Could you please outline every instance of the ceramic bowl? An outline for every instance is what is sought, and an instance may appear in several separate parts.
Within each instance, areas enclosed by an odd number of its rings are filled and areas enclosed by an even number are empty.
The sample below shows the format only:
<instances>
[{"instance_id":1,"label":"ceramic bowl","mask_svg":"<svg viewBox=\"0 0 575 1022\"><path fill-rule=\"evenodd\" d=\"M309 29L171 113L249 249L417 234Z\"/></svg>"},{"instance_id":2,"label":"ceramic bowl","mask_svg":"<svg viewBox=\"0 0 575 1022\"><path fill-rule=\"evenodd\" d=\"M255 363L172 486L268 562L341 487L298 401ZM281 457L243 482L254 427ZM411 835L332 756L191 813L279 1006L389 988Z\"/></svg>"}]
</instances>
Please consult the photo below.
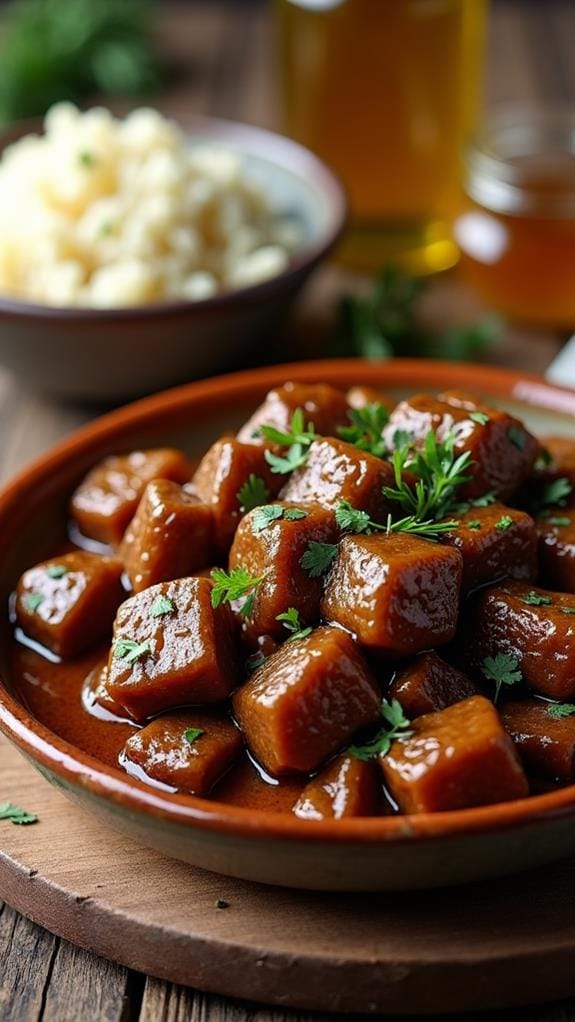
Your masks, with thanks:
<instances>
[{"instance_id":1,"label":"ceramic bowl","mask_svg":"<svg viewBox=\"0 0 575 1022\"><path fill-rule=\"evenodd\" d=\"M409 889L450 884L525 869L575 852L575 786L514 802L449 813L316 822L228 806L188 796L161 793L79 752L34 719L11 691L9 669L5 659L6 642L0 642L0 727L42 773L69 797L131 837L166 854L213 871L265 883L325 890L364 890ZM63 533L66 504L72 488L92 464L106 454L143 445L180 444L196 457L223 431L237 427L271 387L287 379L311 382L324 381L345 388L354 383L378 387L394 398L413 391L432 391L451 387L473 391L521 416L539 434L559 433L575 438L575 394L528 375L478 366L399 360L378 365L350 360L268 368L200 382L146 399L98 420L55 447L13 481L0 494L0 599L4 608L20 571L49 553ZM6 635L9 625L7 611L1 624Z\"/></svg>"},{"instance_id":2,"label":"ceramic bowl","mask_svg":"<svg viewBox=\"0 0 575 1022\"><path fill-rule=\"evenodd\" d=\"M214 141L242 154L248 174L265 186L277 210L294 217L302 228L303 243L284 272L259 284L198 301L176 301L140 307L105 309L54 308L0 297L0 363L35 387L58 397L103 402L117 402L238 365L246 348L277 332L295 295L337 241L345 223L346 201L341 186L327 166L302 146L284 137L251 126L216 119L196 118L185 125L192 145ZM30 123L3 134L4 145L31 131Z\"/></svg>"}]
</instances>

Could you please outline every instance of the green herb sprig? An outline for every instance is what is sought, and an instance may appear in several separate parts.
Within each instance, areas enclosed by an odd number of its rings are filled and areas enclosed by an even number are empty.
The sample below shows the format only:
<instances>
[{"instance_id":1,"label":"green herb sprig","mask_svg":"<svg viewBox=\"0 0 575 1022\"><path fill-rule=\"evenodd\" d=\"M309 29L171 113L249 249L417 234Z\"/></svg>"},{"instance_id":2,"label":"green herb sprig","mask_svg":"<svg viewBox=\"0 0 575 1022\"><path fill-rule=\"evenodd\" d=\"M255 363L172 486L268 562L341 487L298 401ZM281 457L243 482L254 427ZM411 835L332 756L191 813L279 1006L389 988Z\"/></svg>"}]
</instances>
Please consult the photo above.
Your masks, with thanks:
<instances>
[{"instance_id":1,"label":"green herb sprig","mask_svg":"<svg viewBox=\"0 0 575 1022\"><path fill-rule=\"evenodd\" d=\"M556 703L547 705L547 714L554 719L561 719L569 717L575 714L575 704L571 703Z\"/></svg>"},{"instance_id":2,"label":"green herb sprig","mask_svg":"<svg viewBox=\"0 0 575 1022\"><path fill-rule=\"evenodd\" d=\"M291 607L286 611L281 613L276 616L276 620L282 623L290 634L288 641L305 638L312 632L312 626L304 627L303 628L297 608Z\"/></svg>"},{"instance_id":3,"label":"green herb sprig","mask_svg":"<svg viewBox=\"0 0 575 1022\"><path fill-rule=\"evenodd\" d=\"M113 654L114 658L125 660L127 664L131 665L143 657L153 653L153 644L150 639L140 643L133 640L119 638L114 645Z\"/></svg>"},{"instance_id":4,"label":"green herb sprig","mask_svg":"<svg viewBox=\"0 0 575 1022\"><path fill-rule=\"evenodd\" d=\"M522 680L522 673L519 660L511 654L499 653L495 657L489 656L484 659L481 666L481 672L486 679L495 683L494 703L497 703L501 689L504 685L510 687L519 684Z\"/></svg>"},{"instance_id":5,"label":"green herb sprig","mask_svg":"<svg viewBox=\"0 0 575 1022\"><path fill-rule=\"evenodd\" d=\"M308 516L308 512L299 508L286 507L280 504L268 504L257 508L253 516L252 523L252 532L256 535L262 532L275 521L281 520L292 521L300 520Z\"/></svg>"},{"instance_id":6,"label":"green herb sprig","mask_svg":"<svg viewBox=\"0 0 575 1022\"><path fill-rule=\"evenodd\" d=\"M237 493L236 497L242 511L246 513L264 504L268 501L270 493L265 481L260 477L252 473Z\"/></svg>"},{"instance_id":7,"label":"green herb sprig","mask_svg":"<svg viewBox=\"0 0 575 1022\"><path fill-rule=\"evenodd\" d=\"M240 610L241 615L247 617L252 613L257 588L265 576L254 577L245 568L239 566L227 572L223 569L217 568L212 570L211 577L214 583L211 593L211 604L215 608L224 603L231 603L245 598Z\"/></svg>"},{"instance_id":8,"label":"green herb sprig","mask_svg":"<svg viewBox=\"0 0 575 1022\"><path fill-rule=\"evenodd\" d=\"M384 532L388 535L392 533L409 533L435 542L441 535L451 531L459 526L459 522L455 520L436 522L432 520L422 521L412 514L394 522L389 514L385 525L373 521L367 512L354 508L347 500L340 502L335 512L336 521L342 531L357 534L372 534L376 532Z\"/></svg>"},{"instance_id":9,"label":"green herb sprig","mask_svg":"<svg viewBox=\"0 0 575 1022\"><path fill-rule=\"evenodd\" d=\"M338 434L347 442L352 444L361 450L382 458L387 454L387 446L382 434L383 430L389 419L389 410L379 402L370 403L359 409L352 409L348 411L348 416L352 425L338 427Z\"/></svg>"},{"instance_id":10,"label":"green herb sprig","mask_svg":"<svg viewBox=\"0 0 575 1022\"><path fill-rule=\"evenodd\" d=\"M300 560L300 564L311 578L318 578L325 574L331 566L337 555L338 549L338 545L313 541L308 542L307 548Z\"/></svg>"},{"instance_id":11,"label":"green herb sprig","mask_svg":"<svg viewBox=\"0 0 575 1022\"><path fill-rule=\"evenodd\" d=\"M38 822L38 816L23 809L8 801L0 804L0 820L7 820L16 825L30 825Z\"/></svg>"},{"instance_id":12,"label":"green herb sprig","mask_svg":"<svg viewBox=\"0 0 575 1022\"><path fill-rule=\"evenodd\" d=\"M175 610L175 606L172 600L168 597L161 594L154 601L150 610L151 617L161 617L174 612Z\"/></svg>"},{"instance_id":13,"label":"green herb sprig","mask_svg":"<svg viewBox=\"0 0 575 1022\"><path fill-rule=\"evenodd\" d=\"M397 503L408 514L420 521L435 520L445 517L453 511L457 489L471 478L469 473L473 463L470 452L455 453L455 435L450 431L441 443L434 432L430 431L426 437L423 449L414 453L406 446L394 452L392 462L395 478L395 487L383 487L383 493L388 499ZM417 477L414 487L406 480L406 471Z\"/></svg>"},{"instance_id":14,"label":"green herb sprig","mask_svg":"<svg viewBox=\"0 0 575 1022\"><path fill-rule=\"evenodd\" d=\"M313 423L305 424L304 411L299 407L292 413L288 433L266 424L261 427L261 434L265 440L279 446L287 448L285 456L278 455L266 449L265 458L274 474L287 474L304 465L308 457L311 444L318 438Z\"/></svg>"},{"instance_id":15,"label":"green herb sprig","mask_svg":"<svg viewBox=\"0 0 575 1022\"><path fill-rule=\"evenodd\" d=\"M200 728L189 728L185 730L184 735L185 739L189 744L193 744L198 738L205 734L205 730Z\"/></svg>"},{"instance_id":16,"label":"green herb sprig","mask_svg":"<svg viewBox=\"0 0 575 1022\"><path fill-rule=\"evenodd\" d=\"M390 701L383 699L381 704L380 711L385 723L372 740L361 746L352 745L349 750L350 754L360 760L367 761L377 756L385 756L389 751L393 742L397 739L406 739L412 735L411 723L405 715L402 707L398 700L394 699Z\"/></svg>"},{"instance_id":17,"label":"green herb sprig","mask_svg":"<svg viewBox=\"0 0 575 1022\"><path fill-rule=\"evenodd\" d=\"M533 590L531 590L521 598L521 602L527 605L538 606L543 606L552 605L553 601L551 597L540 594Z\"/></svg>"}]
</instances>

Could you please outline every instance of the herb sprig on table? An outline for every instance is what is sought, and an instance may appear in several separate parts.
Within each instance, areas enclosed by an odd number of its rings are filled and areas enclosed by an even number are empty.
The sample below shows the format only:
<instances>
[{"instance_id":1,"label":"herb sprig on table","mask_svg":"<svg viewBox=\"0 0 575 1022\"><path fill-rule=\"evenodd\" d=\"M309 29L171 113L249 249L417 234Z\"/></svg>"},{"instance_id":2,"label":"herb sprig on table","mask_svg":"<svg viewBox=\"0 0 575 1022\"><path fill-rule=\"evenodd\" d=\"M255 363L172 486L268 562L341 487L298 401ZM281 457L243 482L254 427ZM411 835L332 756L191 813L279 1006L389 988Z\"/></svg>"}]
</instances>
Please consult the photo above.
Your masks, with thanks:
<instances>
[{"instance_id":1,"label":"herb sprig on table","mask_svg":"<svg viewBox=\"0 0 575 1022\"><path fill-rule=\"evenodd\" d=\"M8 801L0 804L0 820L6 820L16 825L29 825L38 822L38 816L19 807Z\"/></svg>"}]
</instances>

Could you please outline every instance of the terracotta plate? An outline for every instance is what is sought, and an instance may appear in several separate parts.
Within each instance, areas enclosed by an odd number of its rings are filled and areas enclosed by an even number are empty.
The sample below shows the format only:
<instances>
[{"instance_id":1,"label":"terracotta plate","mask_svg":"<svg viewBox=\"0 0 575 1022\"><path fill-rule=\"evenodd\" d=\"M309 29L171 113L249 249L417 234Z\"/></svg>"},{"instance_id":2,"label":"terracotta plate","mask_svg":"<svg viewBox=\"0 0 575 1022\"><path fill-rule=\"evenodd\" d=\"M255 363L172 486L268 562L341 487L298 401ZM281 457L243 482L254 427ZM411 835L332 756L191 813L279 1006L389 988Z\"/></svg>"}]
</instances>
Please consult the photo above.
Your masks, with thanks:
<instances>
[{"instance_id":1,"label":"terracotta plate","mask_svg":"<svg viewBox=\"0 0 575 1022\"><path fill-rule=\"evenodd\" d=\"M73 748L32 717L11 691L3 641L0 645L0 727L51 781L106 822L155 849L210 870L267 883L328 890L383 890L437 886L524 869L575 852L575 786L515 802L453 813L322 822L302 821L287 814L267 813L156 791ZM346 388L355 382L380 387L395 398L412 391L451 388L469 389L515 412L536 432L575 436L575 394L531 376L478 366L398 360L377 366L359 361L337 361L269 368L196 383L145 400L104 417L57 446L21 474L0 495L0 597L5 608L17 576L27 566L48 553L63 532L67 498L75 484L94 462L109 453L147 445L178 444L197 456L224 430L236 427L271 387L285 380L324 381ZM6 637L9 625L6 611L0 624Z\"/></svg>"}]
</instances>

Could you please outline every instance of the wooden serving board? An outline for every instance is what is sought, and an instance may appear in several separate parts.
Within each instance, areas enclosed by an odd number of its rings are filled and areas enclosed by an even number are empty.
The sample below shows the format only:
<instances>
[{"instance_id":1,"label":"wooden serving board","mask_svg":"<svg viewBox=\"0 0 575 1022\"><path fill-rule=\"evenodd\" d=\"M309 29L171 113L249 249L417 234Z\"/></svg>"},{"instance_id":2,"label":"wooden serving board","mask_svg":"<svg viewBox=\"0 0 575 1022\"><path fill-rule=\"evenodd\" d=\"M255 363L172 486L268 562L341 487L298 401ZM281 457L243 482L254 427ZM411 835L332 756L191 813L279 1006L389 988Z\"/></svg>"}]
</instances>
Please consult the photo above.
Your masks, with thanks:
<instances>
[{"instance_id":1,"label":"wooden serving board","mask_svg":"<svg viewBox=\"0 0 575 1022\"><path fill-rule=\"evenodd\" d=\"M22 913L64 938L127 966L161 978L226 995L278 1005L336 1012L425 1013L497 1008L575 995L575 860L511 879L436 892L345 896L282 890L219 877L162 857L121 837L75 806L54 789L4 739L0 738L0 802L8 799L39 815L39 823L24 828L0 821L0 897ZM215 907L220 898L228 907Z\"/></svg>"}]
</instances>

